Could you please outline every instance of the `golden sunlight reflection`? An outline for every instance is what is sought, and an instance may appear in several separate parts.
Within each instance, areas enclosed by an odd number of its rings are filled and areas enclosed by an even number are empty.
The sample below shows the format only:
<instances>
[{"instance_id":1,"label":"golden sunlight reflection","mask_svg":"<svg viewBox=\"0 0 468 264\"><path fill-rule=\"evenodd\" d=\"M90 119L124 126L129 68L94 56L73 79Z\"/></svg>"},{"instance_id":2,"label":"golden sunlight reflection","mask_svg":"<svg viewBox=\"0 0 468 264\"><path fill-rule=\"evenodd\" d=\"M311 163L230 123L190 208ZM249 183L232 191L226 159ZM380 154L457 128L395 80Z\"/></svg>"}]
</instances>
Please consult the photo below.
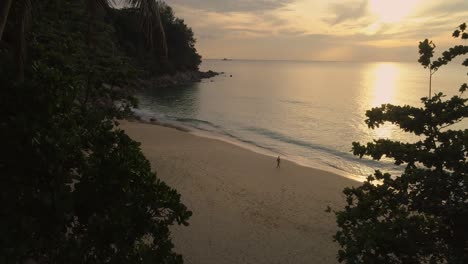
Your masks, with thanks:
<instances>
[{"instance_id":1,"label":"golden sunlight reflection","mask_svg":"<svg viewBox=\"0 0 468 264\"><path fill-rule=\"evenodd\" d=\"M395 94L396 84L398 76L398 69L396 65L391 63L378 63L375 67L371 72L371 84L369 88L372 89L372 96L371 107L375 107L385 103L389 103L393 101Z\"/></svg>"},{"instance_id":2,"label":"golden sunlight reflection","mask_svg":"<svg viewBox=\"0 0 468 264\"><path fill-rule=\"evenodd\" d=\"M369 76L369 82L368 89L370 90L368 98L369 102L367 104L371 108L380 106L387 103L394 103L395 97L395 93L397 89L397 83L399 76L399 69L397 65L392 63L380 63L375 65L370 69ZM386 124L378 128L373 131L374 135L379 138L387 138L391 137L393 125Z\"/></svg>"}]
</instances>

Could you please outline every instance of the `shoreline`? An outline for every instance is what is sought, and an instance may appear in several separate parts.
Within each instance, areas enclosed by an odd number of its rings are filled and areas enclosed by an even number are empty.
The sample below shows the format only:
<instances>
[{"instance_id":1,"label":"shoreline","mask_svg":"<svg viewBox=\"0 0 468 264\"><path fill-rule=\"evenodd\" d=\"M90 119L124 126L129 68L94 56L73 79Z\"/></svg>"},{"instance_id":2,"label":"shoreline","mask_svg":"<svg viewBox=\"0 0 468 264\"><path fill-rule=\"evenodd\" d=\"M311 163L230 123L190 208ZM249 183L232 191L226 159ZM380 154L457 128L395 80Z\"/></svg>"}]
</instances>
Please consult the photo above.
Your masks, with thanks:
<instances>
[{"instance_id":1,"label":"shoreline","mask_svg":"<svg viewBox=\"0 0 468 264\"><path fill-rule=\"evenodd\" d=\"M362 176L356 176L341 170L330 167L321 166L317 164L307 164L307 160L302 162L298 160L301 157L296 157L296 159L290 157L285 154L281 153L277 153L272 150L256 145L252 145L236 139L232 140L227 139L221 135L207 131L199 131L191 130L187 127L186 132L182 126L179 130L180 130L194 135L200 137L217 140L252 152L258 154L270 157L275 159L280 154L281 160L286 160L299 166L329 173L335 174L335 175L361 183L366 179ZM163 125L161 126L172 127L171 125Z\"/></svg>"},{"instance_id":2,"label":"shoreline","mask_svg":"<svg viewBox=\"0 0 468 264\"><path fill-rule=\"evenodd\" d=\"M239 147L258 154L276 158L278 154L280 154L282 160L286 160L300 166L313 169L335 174L341 177L355 181L360 183L364 181L366 177L354 175L341 170L330 167L321 166L317 164L307 164L307 161L302 162L298 160L285 155L286 154L281 153L277 153L272 150L259 146L254 145L238 140L234 139L230 140L222 135L211 132L184 126L161 121L155 118L150 118L148 121L138 115L138 118L128 119L125 121L165 127L188 133L198 137L202 137L219 141Z\"/></svg>"},{"instance_id":3,"label":"shoreline","mask_svg":"<svg viewBox=\"0 0 468 264\"><path fill-rule=\"evenodd\" d=\"M176 252L181 253L188 263L335 263L338 246L332 239L337 230L334 214L324 212L327 206L337 209L342 209L345 203L342 191L345 187L358 186L358 182L334 173L299 165L287 160L282 160L280 169L276 169L276 159L229 143L215 139L202 137L172 128L152 124L124 121L119 121L119 127L135 140L141 143L142 150L158 177L177 190L181 195L182 202L194 212L188 227L172 226L171 230Z\"/></svg>"}]
</instances>

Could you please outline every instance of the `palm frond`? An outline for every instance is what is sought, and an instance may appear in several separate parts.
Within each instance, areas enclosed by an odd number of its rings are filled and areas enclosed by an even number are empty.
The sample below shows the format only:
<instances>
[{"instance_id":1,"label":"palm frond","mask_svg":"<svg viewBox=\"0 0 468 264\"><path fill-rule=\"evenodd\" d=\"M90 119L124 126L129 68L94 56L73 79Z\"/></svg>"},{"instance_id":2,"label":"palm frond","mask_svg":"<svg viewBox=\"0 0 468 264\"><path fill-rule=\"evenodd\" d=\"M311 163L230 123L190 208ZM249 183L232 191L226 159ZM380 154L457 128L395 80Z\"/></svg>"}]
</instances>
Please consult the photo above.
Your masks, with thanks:
<instances>
[{"instance_id":1,"label":"palm frond","mask_svg":"<svg viewBox=\"0 0 468 264\"><path fill-rule=\"evenodd\" d=\"M115 6L116 4L116 0L89 0L87 1L91 1L95 3L96 7L99 7L106 10Z\"/></svg>"},{"instance_id":2,"label":"palm frond","mask_svg":"<svg viewBox=\"0 0 468 264\"><path fill-rule=\"evenodd\" d=\"M160 10L160 5L159 1L153 0L124 0L125 3L131 7L135 8L139 11L140 21L143 33L149 47L152 49L156 48L158 50L162 57L167 58L168 53L167 48L165 32L161 19Z\"/></svg>"}]
</instances>

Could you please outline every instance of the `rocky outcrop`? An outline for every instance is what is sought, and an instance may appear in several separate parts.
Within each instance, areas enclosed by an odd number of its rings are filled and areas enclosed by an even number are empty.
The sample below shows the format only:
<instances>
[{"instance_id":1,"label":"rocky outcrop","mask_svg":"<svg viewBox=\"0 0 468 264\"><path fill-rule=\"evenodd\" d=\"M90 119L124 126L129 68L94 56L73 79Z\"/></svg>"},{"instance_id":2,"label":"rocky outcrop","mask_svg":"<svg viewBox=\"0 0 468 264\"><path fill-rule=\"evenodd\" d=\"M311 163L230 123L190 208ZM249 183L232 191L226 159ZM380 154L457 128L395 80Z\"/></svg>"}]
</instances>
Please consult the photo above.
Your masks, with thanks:
<instances>
[{"instance_id":1,"label":"rocky outcrop","mask_svg":"<svg viewBox=\"0 0 468 264\"><path fill-rule=\"evenodd\" d=\"M216 72L210 70L206 72L196 71L192 71L178 72L172 75L166 74L154 78L148 79L140 80L136 83L139 87L152 88L161 88L174 86L178 86L190 84L197 82L199 82L203 79L207 78L211 78L220 74Z\"/></svg>"}]
</instances>

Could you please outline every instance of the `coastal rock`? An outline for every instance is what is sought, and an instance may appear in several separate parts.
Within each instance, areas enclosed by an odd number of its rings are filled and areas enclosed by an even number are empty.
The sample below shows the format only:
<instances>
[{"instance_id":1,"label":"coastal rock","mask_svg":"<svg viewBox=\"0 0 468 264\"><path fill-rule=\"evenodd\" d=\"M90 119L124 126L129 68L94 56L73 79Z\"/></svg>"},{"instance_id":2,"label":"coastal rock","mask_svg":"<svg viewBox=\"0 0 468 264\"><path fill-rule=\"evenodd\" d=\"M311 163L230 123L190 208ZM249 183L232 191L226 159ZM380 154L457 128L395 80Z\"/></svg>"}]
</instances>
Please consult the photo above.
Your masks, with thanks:
<instances>
[{"instance_id":1,"label":"coastal rock","mask_svg":"<svg viewBox=\"0 0 468 264\"><path fill-rule=\"evenodd\" d=\"M216 72L210 70L205 72L199 71L190 71L178 72L174 74L165 74L154 78L148 79L140 79L137 83L137 85L143 88L162 88L176 86L191 84L196 82L200 82L202 79L211 78L220 74Z\"/></svg>"},{"instance_id":2,"label":"coastal rock","mask_svg":"<svg viewBox=\"0 0 468 264\"><path fill-rule=\"evenodd\" d=\"M207 78L211 78L220 74L221 73L218 73L210 70L206 72L197 72L200 74L200 78L202 79Z\"/></svg>"}]
</instances>

